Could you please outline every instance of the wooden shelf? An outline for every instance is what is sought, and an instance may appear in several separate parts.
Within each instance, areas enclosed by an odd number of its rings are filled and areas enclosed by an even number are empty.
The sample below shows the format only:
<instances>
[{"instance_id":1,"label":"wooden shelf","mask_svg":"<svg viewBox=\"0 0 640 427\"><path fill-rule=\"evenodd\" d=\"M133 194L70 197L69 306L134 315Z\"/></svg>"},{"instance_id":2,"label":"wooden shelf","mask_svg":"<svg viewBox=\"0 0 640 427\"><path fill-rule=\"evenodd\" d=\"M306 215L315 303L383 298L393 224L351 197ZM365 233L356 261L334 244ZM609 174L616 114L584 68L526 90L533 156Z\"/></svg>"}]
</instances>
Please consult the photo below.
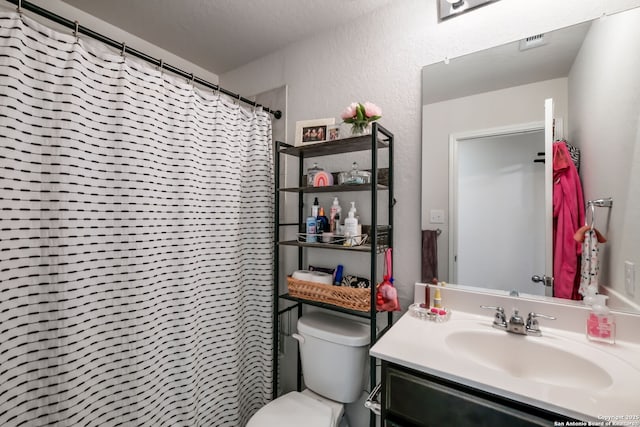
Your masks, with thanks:
<instances>
[{"instance_id":1,"label":"wooden shelf","mask_svg":"<svg viewBox=\"0 0 640 427\"><path fill-rule=\"evenodd\" d=\"M330 249L335 250L341 250L370 253L371 251L371 246L366 244L357 246L344 246L340 244L322 243L313 243L299 242L296 240L289 240L287 241L282 241L278 242L279 245L288 246L302 247L313 248ZM380 245L377 246L380 248Z\"/></svg>"},{"instance_id":2,"label":"wooden shelf","mask_svg":"<svg viewBox=\"0 0 640 427\"><path fill-rule=\"evenodd\" d=\"M323 308L335 311L337 311L368 319L372 316L369 311L366 312L349 309L335 305L326 303L318 302L301 298L293 297L288 293L279 295L280 298L292 301L298 302Z\"/></svg>"},{"instance_id":3,"label":"wooden shelf","mask_svg":"<svg viewBox=\"0 0 640 427\"><path fill-rule=\"evenodd\" d=\"M318 187L312 187L306 186L302 187L280 188L279 191L284 192L313 193L340 192L345 192L368 191L372 190L372 184L344 184L342 185L338 185ZM381 191L388 190L388 186L378 184L376 189Z\"/></svg>"},{"instance_id":4,"label":"wooden shelf","mask_svg":"<svg viewBox=\"0 0 640 427\"><path fill-rule=\"evenodd\" d=\"M365 135L361 136L340 139L333 141L329 141L295 147L286 147L280 149L280 153L301 157L316 157L360 151L370 150L372 147L372 135ZM377 148L388 148L389 144L387 138L377 140Z\"/></svg>"}]
</instances>

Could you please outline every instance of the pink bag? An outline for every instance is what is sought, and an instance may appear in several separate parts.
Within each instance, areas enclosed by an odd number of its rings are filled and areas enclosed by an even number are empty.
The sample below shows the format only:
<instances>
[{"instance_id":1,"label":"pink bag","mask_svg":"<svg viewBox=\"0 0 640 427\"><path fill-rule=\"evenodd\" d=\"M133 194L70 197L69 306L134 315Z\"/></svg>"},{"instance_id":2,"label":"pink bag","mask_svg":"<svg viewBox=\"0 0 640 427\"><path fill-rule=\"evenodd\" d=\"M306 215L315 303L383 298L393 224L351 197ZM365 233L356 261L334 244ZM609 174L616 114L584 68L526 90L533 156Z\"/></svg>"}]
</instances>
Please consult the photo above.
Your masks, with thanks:
<instances>
[{"instance_id":1,"label":"pink bag","mask_svg":"<svg viewBox=\"0 0 640 427\"><path fill-rule=\"evenodd\" d=\"M385 273L383 277L383 281L376 286L376 307L377 311L400 311L400 306L396 289L393 285L391 248L385 249Z\"/></svg>"}]
</instances>

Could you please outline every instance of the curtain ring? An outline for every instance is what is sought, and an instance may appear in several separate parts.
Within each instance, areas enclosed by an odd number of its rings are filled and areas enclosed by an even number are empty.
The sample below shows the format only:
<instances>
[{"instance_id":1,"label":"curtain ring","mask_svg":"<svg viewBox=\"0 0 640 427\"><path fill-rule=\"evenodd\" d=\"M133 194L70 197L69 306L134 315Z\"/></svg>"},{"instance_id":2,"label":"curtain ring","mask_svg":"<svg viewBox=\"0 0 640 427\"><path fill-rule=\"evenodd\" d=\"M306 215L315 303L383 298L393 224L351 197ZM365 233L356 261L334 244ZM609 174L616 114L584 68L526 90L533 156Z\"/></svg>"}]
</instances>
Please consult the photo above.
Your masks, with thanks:
<instances>
[{"instance_id":1,"label":"curtain ring","mask_svg":"<svg viewBox=\"0 0 640 427\"><path fill-rule=\"evenodd\" d=\"M22 0L18 0L17 7L17 13L21 15L22 13Z\"/></svg>"},{"instance_id":2,"label":"curtain ring","mask_svg":"<svg viewBox=\"0 0 640 427\"><path fill-rule=\"evenodd\" d=\"M122 42L121 56L124 57L124 56L126 52L126 42Z\"/></svg>"},{"instance_id":3,"label":"curtain ring","mask_svg":"<svg viewBox=\"0 0 640 427\"><path fill-rule=\"evenodd\" d=\"M159 70L162 75L163 73L163 68L164 66L163 59L160 59L159 62Z\"/></svg>"},{"instance_id":4,"label":"curtain ring","mask_svg":"<svg viewBox=\"0 0 640 427\"><path fill-rule=\"evenodd\" d=\"M75 37L77 42L78 40L79 42L79 22L77 20L73 22L75 22L75 26L73 34Z\"/></svg>"},{"instance_id":5,"label":"curtain ring","mask_svg":"<svg viewBox=\"0 0 640 427\"><path fill-rule=\"evenodd\" d=\"M215 89L215 93L217 97L217 99L220 99L220 87L218 84Z\"/></svg>"},{"instance_id":6,"label":"curtain ring","mask_svg":"<svg viewBox=\"0 0 640 427\"><path fill-rule=\"evenodd\" d=\"M194 81L194 73L191 73L190 83L193 87Z\"/></svg>"}]
</instances>

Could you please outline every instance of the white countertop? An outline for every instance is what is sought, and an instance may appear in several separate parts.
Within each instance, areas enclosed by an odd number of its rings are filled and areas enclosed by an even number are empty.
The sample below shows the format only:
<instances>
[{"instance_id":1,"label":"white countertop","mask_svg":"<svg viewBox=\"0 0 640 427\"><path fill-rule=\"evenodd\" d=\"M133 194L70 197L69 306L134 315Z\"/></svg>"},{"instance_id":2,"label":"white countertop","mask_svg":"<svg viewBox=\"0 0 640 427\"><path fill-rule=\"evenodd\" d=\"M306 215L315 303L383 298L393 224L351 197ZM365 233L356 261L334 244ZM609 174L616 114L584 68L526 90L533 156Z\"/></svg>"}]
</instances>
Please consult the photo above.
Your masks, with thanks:
<instances>
[{"instance_id":1,"label":"white countertop","mask_svg":"<svg viewBox=\"0 0 640 427\"><path fill-rule=\"evenodd\" d=\"M620 341L615 344L592 343L583 334L541 326L543 337L523 336L492 328L493 314L480 315L454 311L449 321L440 323L416 318L407 313L371 348L370 353L374 357L419 371L522 402L567 416L587 421L605 421L605 417L628 416L627 421L617 419L631 426L640 426L640 419L633 418L640 415L640 344ZM468 356L452 349L447 343L447 336L458 331L476 331L502 343L501 333L505 336L503 351L507 358L512 345L518 346L519 340L543 340L529 344L545 343L543 348L555 348L559 351L569 350L598 365L611 376L612 382L609 386L591 389L571 384L570 380L560 379L545 382L516 377L490 366L480 364ZM532 360L539 360L540 366L554 362L546 359L543 351ZM529 363L529 371L536 370ZM591 372L583 372L587 377Z\"/></svg>"}]
</instances>

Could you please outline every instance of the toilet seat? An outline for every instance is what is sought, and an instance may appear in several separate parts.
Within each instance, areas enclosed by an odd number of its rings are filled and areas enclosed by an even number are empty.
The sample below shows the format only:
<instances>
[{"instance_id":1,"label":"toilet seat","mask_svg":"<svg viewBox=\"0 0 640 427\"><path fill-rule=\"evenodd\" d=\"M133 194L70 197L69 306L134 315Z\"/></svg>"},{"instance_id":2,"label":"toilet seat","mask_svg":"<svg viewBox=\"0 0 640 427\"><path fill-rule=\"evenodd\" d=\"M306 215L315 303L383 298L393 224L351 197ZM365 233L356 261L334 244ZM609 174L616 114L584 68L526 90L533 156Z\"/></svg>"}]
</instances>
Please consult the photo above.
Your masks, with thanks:
<instances>
[{"instance_id":1,"label":"toilet seat","mask_svg":"<svg viewBox=\"0 0 640 427\"><path fill-rule=\"evenodd\" d=\"M270 427L274 426L283 427L330 427L336 425L335 409L318 400L313 393L313 397L306 389L304 392L291 392L276 399L261 408L249 421L246 427Z\"/></svg>"}]
</instances>

